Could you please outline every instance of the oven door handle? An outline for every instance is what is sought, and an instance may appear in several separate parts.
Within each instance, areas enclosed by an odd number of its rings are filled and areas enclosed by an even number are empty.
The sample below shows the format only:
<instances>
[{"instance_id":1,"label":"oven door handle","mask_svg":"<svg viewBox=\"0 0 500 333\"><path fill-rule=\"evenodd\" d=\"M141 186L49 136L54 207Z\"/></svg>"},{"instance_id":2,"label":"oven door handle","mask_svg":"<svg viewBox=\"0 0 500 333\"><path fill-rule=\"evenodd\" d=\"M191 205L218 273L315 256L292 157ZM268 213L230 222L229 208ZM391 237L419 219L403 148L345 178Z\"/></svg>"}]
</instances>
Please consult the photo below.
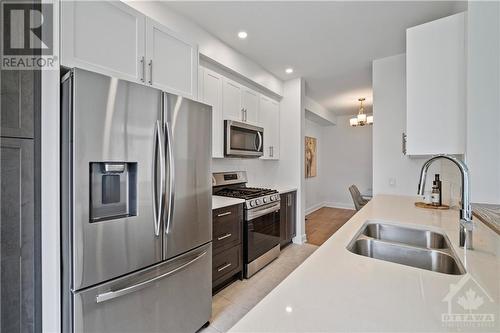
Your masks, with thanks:
<instances>
[{"instance_id":1,"label":"oven door handle","mask_svg":"<svg viewBox=\"0 0 500 333\"><path fill-rule=\"evenodd\" d=\"M247 221L250 221L270 213L279 211L280 209L280 204L278 201L278 203L256 210L248 210L247 213Z\"/></svg>"}]
</instances>

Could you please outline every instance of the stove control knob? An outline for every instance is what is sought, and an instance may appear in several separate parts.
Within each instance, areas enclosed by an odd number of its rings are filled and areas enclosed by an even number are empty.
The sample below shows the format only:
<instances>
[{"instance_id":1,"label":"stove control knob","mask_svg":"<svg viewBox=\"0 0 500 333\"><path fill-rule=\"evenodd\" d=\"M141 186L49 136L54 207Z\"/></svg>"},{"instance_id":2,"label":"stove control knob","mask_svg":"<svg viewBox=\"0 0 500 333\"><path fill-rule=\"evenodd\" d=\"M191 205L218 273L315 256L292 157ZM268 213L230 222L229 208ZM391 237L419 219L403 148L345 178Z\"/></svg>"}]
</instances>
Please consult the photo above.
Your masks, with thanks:
<instances>
[{"instance_id":1,"label":"stove control knob","mask_svg":"<svg viewBox=\"0 0 500 333\"><path fill-rule=\"evenodd\" d=\"M274 195L271 195L270 198L271 201L274 201L275 199Z\"/></svg>"},{"instance_id":2,"label":"stove control knob","mask_svg":"<svg viewBox=\"0 0 500 333\"><path fill-rule=\"evenodd\" d=\"M256 205L260 205L261 202L260 199L256 199L255 202Z\"/></svg>"},{"instance_id":3,"label":"stove control knob","mask_svg":"<svg viewBox=\"0 0 500 333\"><path fill-rule=\"evenodd\" d=\"M263 198L263 203L267 203L268 202L268 198L266 197Z\"/></svg>"},{"instance_id":4,"label":"stove control knob","mask_svg":"<svg viewBox=\"0 0 500 333\"><path fill-rule=\"evenodd\" d=\"M249 201L249 206L251 207L255 206L255 201L251 200L253 201Z\"/></svg>"}]
</instances>

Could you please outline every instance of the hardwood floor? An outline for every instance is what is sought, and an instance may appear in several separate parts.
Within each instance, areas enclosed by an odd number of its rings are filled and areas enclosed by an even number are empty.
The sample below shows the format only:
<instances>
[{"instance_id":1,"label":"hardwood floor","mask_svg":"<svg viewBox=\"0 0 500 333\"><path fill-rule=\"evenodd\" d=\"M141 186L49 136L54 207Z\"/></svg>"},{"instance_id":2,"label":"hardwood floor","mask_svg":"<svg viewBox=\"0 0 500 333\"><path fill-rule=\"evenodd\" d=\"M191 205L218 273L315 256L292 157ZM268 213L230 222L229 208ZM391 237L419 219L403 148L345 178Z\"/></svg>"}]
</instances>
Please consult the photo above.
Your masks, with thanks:
<instances>
[{"instance_id":1,"label":"hardwood floor","mask_svg":"<svg viewBox=\"0 0 500 333\"><path fill-rule=\"evenodd\" d=\"M356 213L355 210L324 207L306 216L306 227L307 243L320 246Z\"/></svg>"}]
</instances>

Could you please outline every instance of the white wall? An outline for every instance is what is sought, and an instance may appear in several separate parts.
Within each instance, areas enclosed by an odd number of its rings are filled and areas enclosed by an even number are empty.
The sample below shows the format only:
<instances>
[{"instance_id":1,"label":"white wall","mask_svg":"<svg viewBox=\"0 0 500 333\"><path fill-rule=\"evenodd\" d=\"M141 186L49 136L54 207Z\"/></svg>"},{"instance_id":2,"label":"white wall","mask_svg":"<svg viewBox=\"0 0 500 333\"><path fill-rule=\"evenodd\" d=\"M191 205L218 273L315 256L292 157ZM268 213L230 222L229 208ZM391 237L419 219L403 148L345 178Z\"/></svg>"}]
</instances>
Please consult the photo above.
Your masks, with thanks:
<instances>
[{"instance_id":1,"label":"white wall","mask_svg":"<svg viewBox=\"0 0 500 333\"><path fill-rule=\"evenodd\" d=\"M60 162L59 150L60 120L59 92L60 84L60 72L53 70L41 70L41 77L41 210L41 262L42 307L41 311L42 321L42 332L60 332L61 324L60 299L60 282L61 278L60 253L60 197L59 190L60 172L59 168ZM43 3L53 3L53 31L42 31L42 34L53 33L54 55L59 56L59 1L42 0Z\"/></svg>"},{"instance_id":2,"label":"white wall","mask_svg":"<svg viewBox=\"0 0 500 333\"><path fill-rule=\"evenodd\" d=\"M266 160L256 159L252 158L248 159L238 158L218 158L216 159L212 159L212 166L213 172L238 171L242 170L247 171L248 183L249 186L264 187L271 188L279 186L279 178L280 180L279 167L280 161Z\"/></svg>"},{"instance_id":3,"label":"white wall","mask_svg":"<svg viewBox=\"0 0 500 333\"><path fill-rule=\"evenodd\" d=\"M471 175L471 198L473 202L494 203L500 203L500 2L483 2L469 1L468 20L468 78L467 97L468 101L467 110L467 162Z\"/></svg>"},{"instance_id":4,"label":"white wall","mask_svg":"<svg viewBox=\"0 0 500 333\"><path fill-rule=\"evenodd\" d=\"M305 136L313 137L317 139L317 177L305 178L305 213L306 215L315 210L324 206L324 187L323 180L324 176L323 163L324 156L322 150L325 143L323 140L322 134L325 127L322 126L310 120L306 119L305 122Z\"/></svg>"},{"instance_id":5,"label":"white wall","mask_svg":"<svg viewBox=\"0 0 500 333\"><path fill-rule=\"evenodd\" d=\"M305 96L304 102L306 111L313 114L312 119L318 121L326 126L332 125L336 124L337 119L336 115L332 112L328 110L318 103L309 97ZM307 112L306 114L306 119L308 117Z\"/></svg>"},{"instance_id":6,"label":"white wall","mask_svg":"<svg viewBox=\"0 0 500 333\"><path fill-rule=\"evenodd\" d=\"M422 157L409 157L402 154L402 134L406 128L406 54L401 54L373 61L373 112L374 116L373 135L373 194L387 194L416 196L421 167L430 156ZM429 176L426 185L426 191L430 190L434 173L440 173L443 184L443 203L455 205L457 202L456 198L459 194L458 170L449 162L438 162L429 169Z\"/></svg>"},{"instance_id":7,"label":"white wall","mask_svg":"<svg viewBox=\"0 0 500 333\"><path fill-rule=\"evenodd\" d=\"M419 158L410 158L402 154L402 133L406 131L406 55L402 54L373 61L373 111L374 117L373 140L373 189L375 194L416 195L420 169L425 159Z\"/></svg>"},{"instance_id":8,"label":"white wall","mask_svg":"<svg viewBox=\"0 0 500 333\"><path fill-rule=\"evenodd\" d=\"M285 82L283 98L280 104L280 152L279 175L278 185L289 186L294 186L298 188L297 195L297 237L294 238L294 242L301 243L305 240L305 193L304 189L305 185L304 168L304 145L303 147L304 137L305 116L304 108L305 86L304 80L299 78L291 80Z\"/></svg>"},{"instance_id":9,"label":"white wall","mask_svg":"<svg viewBox=\"0 0 500 333\"><path fill-rule=\"evenodd\" d=\"M349 119L352 115L337 117L337 125L332 127L325 127L322 134L323 145L321 150L323 175L322 176L324 191L324 199L327 206L343 208L354 208L348 187L353 184L357 185L361 193L365 193L372 190L372 126L358 127L354 128L349 125Z\"/></svg>"},{"instance_id":10,"label":"white wall","mask_svg":"<svg viewBox=\"0 0 500 333\"><path fill-rule=\"evenodd\" d=\"M243 76L268 89L274 93L281 96L283 93L283 82L274 76L258 64L230 47L203 29L194 22L171 9L165 2L157 1L123 1L132 7L162 24L174 31L198 44L200 53L222 65L228 69Z\"/></svg>"}]
</instances>

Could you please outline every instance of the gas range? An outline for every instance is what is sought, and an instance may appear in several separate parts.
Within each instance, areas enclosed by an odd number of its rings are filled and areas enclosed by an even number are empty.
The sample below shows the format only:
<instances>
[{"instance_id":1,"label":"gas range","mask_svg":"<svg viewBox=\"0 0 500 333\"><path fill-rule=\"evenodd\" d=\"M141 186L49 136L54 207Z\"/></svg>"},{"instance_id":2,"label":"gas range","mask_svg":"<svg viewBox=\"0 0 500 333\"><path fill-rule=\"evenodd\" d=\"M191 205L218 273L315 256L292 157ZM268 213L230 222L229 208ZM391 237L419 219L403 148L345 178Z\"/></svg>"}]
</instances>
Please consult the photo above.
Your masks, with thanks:
<instances>
[{"instance_id":1,"label":"gas range","mask_svg":"<svg viewBox=\"0 0 500 333\"><path fill-rule=\"evenodd\" d=\"M245 171L236 171L238 172L214 173L213 176L213 194L216 195L237 198L245 200L245 209L254 209L280 201L280 196L277 190L262 188L247 187L246 185L247 179Z\"/></svg>"},{"instance_id":2,"label":"gas range","mask_svg":"<svg viewBox=\"0 0 500 333\"><path fill-rule=\"evenodd\" d=\"M248 187L246 186L247 178L245 170L232 172L214 173L212 178L213 186L213 194L223 196L244 199L243 240L243 253L244 275L247 279L280 255L280 196L278 191L269 189Z\"/></svg>"}]
</instances>

